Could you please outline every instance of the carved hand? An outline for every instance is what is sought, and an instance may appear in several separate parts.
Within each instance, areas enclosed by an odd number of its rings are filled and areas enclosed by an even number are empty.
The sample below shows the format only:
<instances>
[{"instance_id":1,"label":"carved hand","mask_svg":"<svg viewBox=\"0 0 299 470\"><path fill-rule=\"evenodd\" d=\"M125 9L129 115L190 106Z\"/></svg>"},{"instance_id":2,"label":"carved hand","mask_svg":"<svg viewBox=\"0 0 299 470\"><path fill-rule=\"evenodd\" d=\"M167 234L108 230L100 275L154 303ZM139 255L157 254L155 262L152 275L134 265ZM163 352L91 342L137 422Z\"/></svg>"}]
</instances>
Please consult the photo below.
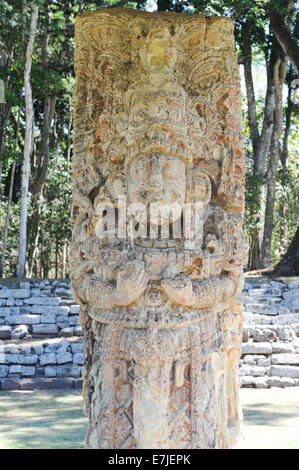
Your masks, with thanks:
<instances>
[{"instance_id":1,"label":"carved hand","mask_svg":"<svg viewBox=\"0 0 299 470\"><path fill-rule=\"evenodd\" d=\"M193 305L194 301L194 296L192 282L190 279L180 278L173 279L168 279L164 280L161 285L163 289L166 293L175 303L188 307Z\"/></svg>"},{"instance_id":2,"label":"carved hand","mask_svg":"<svg viewBox=\"0 0 299 470\"><path fill-rule=\"evenodd\" d=\"M148 275L145 270L144 263L140 261L136 260L135 261L128 263L126 267L118 272L117 277L117 285L115 291L113 295L113 304L117 306L122 306L129 305L139 298L144 291L147 285L148 281Z\"/></svg>"}]
</instances>

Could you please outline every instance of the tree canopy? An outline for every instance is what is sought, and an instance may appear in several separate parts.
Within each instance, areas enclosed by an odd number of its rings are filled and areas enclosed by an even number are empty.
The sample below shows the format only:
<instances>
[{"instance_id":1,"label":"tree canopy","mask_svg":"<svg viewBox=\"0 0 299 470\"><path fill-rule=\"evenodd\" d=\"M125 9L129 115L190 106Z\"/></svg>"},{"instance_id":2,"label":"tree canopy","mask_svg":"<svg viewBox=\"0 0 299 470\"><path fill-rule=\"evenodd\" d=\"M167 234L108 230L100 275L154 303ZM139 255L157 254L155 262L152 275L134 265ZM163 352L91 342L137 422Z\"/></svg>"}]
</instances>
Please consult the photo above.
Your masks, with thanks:
<instances>
[{"instance_id":1,"label":"tree canopy","mask_svg":"<svg viewBox=\"0 0 299 470\"><path fill-rule=\"evenodd\" d=\"M5 88L5 102L0 104L0 227L2 250L0 274L6 277L17 275L41 277L63 277L67 275L68 248L71 236L71 222L73 106L73 95L75 80L73 59L74 47L74 23L76 15L82 11L119 6L147 10L151 5L146 1L131 2L108 0L91 1L87 0L0 0L0 76ZM244 136L246 155L246 204L244 228L248 246L248 270L264 268L278 261L286 254L298 228L299 202L299 187L298 128L299 116L297 91L299 21L298 2L291 0L193 0L157 0L156 10L197 14L230 16L234 20L236 45L244 87ZM20 256L20 248L25 249L23 265ZM34 27L34 11L36 15L36 27ZM27 180L28 188L23 188Z\"/></svg>"}]
</instances>

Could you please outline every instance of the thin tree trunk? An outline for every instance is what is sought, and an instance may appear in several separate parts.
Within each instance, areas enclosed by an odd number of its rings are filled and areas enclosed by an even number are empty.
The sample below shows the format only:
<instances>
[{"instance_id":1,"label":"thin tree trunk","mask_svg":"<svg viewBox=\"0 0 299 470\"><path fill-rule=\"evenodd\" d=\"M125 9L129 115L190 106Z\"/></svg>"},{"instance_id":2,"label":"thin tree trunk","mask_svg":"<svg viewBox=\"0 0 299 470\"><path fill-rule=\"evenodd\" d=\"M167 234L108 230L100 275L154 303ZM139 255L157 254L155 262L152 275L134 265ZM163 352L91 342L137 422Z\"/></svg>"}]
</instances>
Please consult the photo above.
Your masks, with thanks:
<instances>
[{"instance_id":1,"label":"thin tree trunk","mask_svg":"<svg viewBox=\"0 0 299 470\"><path fill-rule=\"evenodd\" d=\"M67 146L67 152L66 150L67 159L68 171L70 168L71 155L72 145L72 139L71 135L73 123L73 113L71 100L71 96L69 94L68 99L68 109L69 113L68 120L68 127ZM71 176L69 172L68 174L70 176Z\"/></svg>"},{"instance_id":2,"label":"thin tree trunk","mask_svg":"<svg viewBox=\"0 0 299 470\"><path fill-rule=\"evenodd\" d=\"M10 112L10 107L4 102L0 102L0 194L1 192L1 185L3 165L3 153L6 127ZM6 69L9 65L9 56L7 52L4 44L0 40L0 66ZM9 77L6 81L7 82L9 81ZM6 82L5 86L9 85Z\"/></svg>"},{"instance_id":3,"label":"thin tree trunk","mask_svg":"<svg viewBox=\"0 0 299 470\"><path fill-rule=\"evenodd\" d=\"M273 31L285 54L289 57L292 64L298 76L299 76L299 47L296 40L296 34L292 37L291 33L282 15L274 9L269 6L267 9L271 22L271 28ZM299 23L298 18L295 29L299 29ZM289 2L291 7L295 2Z\"/></svg>"},{"instance_id":4,"label":"thin tree trunk","mask_svg":"<svg viewBox=\"0 0 299 470\"><path fill-rule=\"evenodd\" d=\"M66 249L67 247L65 243L63 246L63 249L62 262L61 277L64 279L66 276Z\"/></svg>"},{"instance_id":5,"label":"thin tree trunk","mask_svg":"<svg viewBox=\"0 0 299 470\"><path fill-rule=\"evenodd\" d=\"M55 247L55 278L58 278L58 243L56 238Z\"/></svg>"},{"instance_id":6,"label":"thin tree trunk","mask_svg":"<svg viewBox=\"0 0 299 470\"><path fill-rule=\"evenodd\" d=\"M256 197L260 204L260 208L259 213L263 215L265 202L264 189L264 176L266 168L266 162L269 151L273 126L273 121L275 101L273 74L273 54L270 58L267 68L267 86L264 109L264 115L262 131L259 133L256 107L256 103L253 78L252 73L252 55L251 38L250 23L246 22L242 27L242 50L246 91L247 97L249 125L253 151L253 174L256 178ZM260 267L262 238L263 232L262 230L263 224L261 220L251 235L248 262L248 266L250 270ZM257 214L252 214L253 218Z\"/></svg>"},{"instance_id":7,"label":"thin tree trunk","mask_svg":"<svg viewBox=\"0 0 299 470\"><path fill-rule=\"evenodd\" d=\"M283 114L282 91L287 69L287 57L277 59L274 69L275 91L275 119L272 137L269 164L267 178L267 192L265 214L262 245L261 258L261 267L264 268L271 264L271 247L273 226L275 191L276 175L279 163L280 153L280 139L283 123Z\"/></svg>"},{"instance_id":8,"label":"thin tree trunk","mask_svg":"<svg viewBox=\"0 0 299 470\"><path fill-rule=\"evenodd\" d=\"M38 247L40 235L40 217L43 199L43 193L50 157L50 141L51 125L54 118L57 97L49 93L49 83L47 77L45 86L46 90L44 98L43 128L42 131L42 145L39 157L38 166L32 187L32 193L34 198L32 215L30 219L30 234L28 235L29 275L31 276L32 272L32 268ZM46 22L44 32L42 44L42 61L44 70L47 74L49 57L48 43L49 45L50 15L48 2L46 1L44 6ZM67 52L68 36L62 47L59 55L58 66L62 65ZM66 15L66 25L70 25L70 17Z\"/></svg>"},{"instance_id":9,"label":"thin tree trunk","mask_svg":"<svg viewBox=\"0 0 299 470\"><path fill-rule=\"evenodd\" d=\"M246 87L247 98L249 127L251 139L253 150L254 155L256 155L258 148L260 136L259 133L257 116L256 107L256 103L254 87L252 72L252 52L250 32L248 23L245 23L242 29L243 55L244 75Z\"/></svg>"},{"instance_id":10,"label":"thin tree trunk","mask_svg":"<svg viewBox=\"0 0 299 470\"><path fill-rule=\"evenodd\" d=\"M15 171L16 165L16 154L18 137L21 112L21 105L20 103L18 116L17 127L15 132L14 151L13 161L11 171L10 183L8 200L6 217L4 231L3 239L2 252L0 266L0 277L3 277L7 245L8 228L9 226L10 214L12 199L14 180Z\"/></svg>"},{"instance_id":11,"label":"thin tree trunk","mask_svg":"<svg viewBox=\"0 0 299 470\"><path fill-rule=\"evenodd\" d=\"M287 107L285 115L285 128L284 133L282 150L280 154L280 160L283 168L285 171L287 167L288 155L288 142L290 133L291 125L291 119L295 106L291 98L292 92L291 83L289 83L288 86L288 90Z\"/></svg>"},{"instance_id":12,"label":"thin tree trunk","mask_svg":"<svg viewBox=\"0 0 299 470\"><path fill-rule=\"evenodd\" d=\"M39 7L33 4L31 16L30 30L28 42L26 50L26 55L24 75L25 96L26 118L26 126L25 133L24 152L22 168L21 198L20 221L18 256L17 269L17 277L21 277L24 275L26 255L27 235L28 194L30 173L30 159L32 147L34 114L32 95L32 90L30 78L32 61L33 49L34 41L36 33Z\"/></svg>"},{"instance_id":13,"label":"thin tree trunk","mask_svg":"<svg viewBox=\"0 0 299 470\"><path fill-rule=\"evenodd\" d=\"M3 154L5 138L5 132L10 113L10 109L7 105L2 103L1 105L0 103L0 167L1 165L0 172L0 194L1 192L1 186L2 188L1 182L2 178L3 160Z\"/></svg>"}]
</instances>

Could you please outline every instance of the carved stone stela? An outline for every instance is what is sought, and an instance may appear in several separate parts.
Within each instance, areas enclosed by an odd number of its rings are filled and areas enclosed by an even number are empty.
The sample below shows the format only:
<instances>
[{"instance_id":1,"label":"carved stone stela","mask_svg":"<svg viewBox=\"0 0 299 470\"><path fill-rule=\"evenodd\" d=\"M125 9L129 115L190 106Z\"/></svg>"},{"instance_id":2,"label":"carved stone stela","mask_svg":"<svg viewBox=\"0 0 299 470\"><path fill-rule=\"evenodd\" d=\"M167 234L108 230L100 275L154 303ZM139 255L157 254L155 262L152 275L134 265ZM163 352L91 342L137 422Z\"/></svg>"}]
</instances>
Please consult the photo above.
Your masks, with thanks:
<instances>
[{"instance_id":1,"label":"carved stone stela","mask_svg":"<svg viewBox=\"0 0 299 470\"><path fill-rule=\"evenodd\" d=\"M229 18L173 13L151 13L119 8L83 13L77 16L75 57L76 81L75 131L73 169L73 212L74 224L70 266L73 296L81 305L81 324L85 330L84 405L89 421L86 442L87 448L229 448L237 443L242 416L238 401L238 360L240 355L242 326L240 296L243 285L242 269L245 249L242 227L244 188L243 167L244 161L239 73L234 45L233 22ZM148 209L152 203L200 205L201 209L202 239L188 240L186 235L162 237L158 234L165 225L162 216L151 220L158 236L151 236L147 218L134 226L142 235L127 236L132 220L129 210L124 223L125 230L119 231L124 212L119 202L125 200L127 205L142 204ZM101 237L96 229L106 215L97 208L109 201L115 213L116 235L108 227ZM170 227L177 222L183 226L186 215L183 211L171 219Z\"/></svg>"}]
</instances>

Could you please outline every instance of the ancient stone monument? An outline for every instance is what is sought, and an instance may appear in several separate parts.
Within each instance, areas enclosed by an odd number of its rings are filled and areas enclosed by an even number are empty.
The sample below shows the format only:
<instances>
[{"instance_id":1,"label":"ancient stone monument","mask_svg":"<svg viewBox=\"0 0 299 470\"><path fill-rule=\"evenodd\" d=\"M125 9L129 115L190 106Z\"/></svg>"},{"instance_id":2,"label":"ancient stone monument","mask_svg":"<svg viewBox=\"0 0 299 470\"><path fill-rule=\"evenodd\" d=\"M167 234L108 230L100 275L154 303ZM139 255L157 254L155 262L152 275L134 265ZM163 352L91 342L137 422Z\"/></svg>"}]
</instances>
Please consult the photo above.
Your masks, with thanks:
<instances>
[{"instance_id":1,"label":"ancient stone monument","mask_svg":"<svg viewBox=\"0 0 299 470\"><path fill-rule=\"evenodd\" d=\"M75 66L77 75L73 174L73 211L74 223L71 264L73 298L81 304L81 323L86 332L85 345L84 394L85 411L89 419L86 446L92 448L228 448L237 442L241 417L238 401L238 363L241 341L241 304L239 296L243 286L242 268L244 253L244 241L242 231L243 194L243 148L239 75L234 45L232 21L228 18L172 13L151 13L119 8L82 13L77 17ZM171 207L168 215L154 208Z\"/></svg>"}]
</instances>

